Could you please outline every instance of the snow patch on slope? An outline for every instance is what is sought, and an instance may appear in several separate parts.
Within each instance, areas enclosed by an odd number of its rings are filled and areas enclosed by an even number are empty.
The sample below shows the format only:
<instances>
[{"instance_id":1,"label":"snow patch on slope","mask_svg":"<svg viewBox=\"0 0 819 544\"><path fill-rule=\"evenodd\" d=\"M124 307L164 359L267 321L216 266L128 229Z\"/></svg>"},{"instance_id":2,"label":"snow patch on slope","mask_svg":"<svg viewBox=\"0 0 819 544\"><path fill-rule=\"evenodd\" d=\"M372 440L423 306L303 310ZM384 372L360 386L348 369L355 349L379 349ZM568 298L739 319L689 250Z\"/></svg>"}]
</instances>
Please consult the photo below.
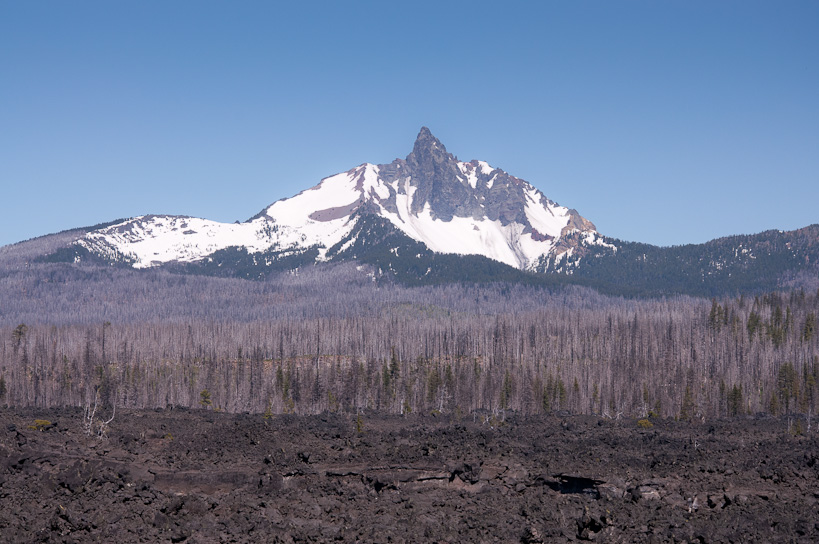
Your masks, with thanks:
<instances>
[{"instance_id":1,"label":"snow patch on slope","mask_svg":"<svg viewBox=\"0 0 819 544\"><path fill-rule=\"evenodd\" d=\"M272 249L277 251L303 249L319 246L319 259L325 258L327 249L342 240L351 230L350 212L362 201L362 188L383 195L384 191L376 186L377 168L372 165L364 165L351 171L327 178L315 187L304 191L293 197L278 201L266 209L264 215L247 223L223 223L190 217L144 216L88 234L81 243L90 250L100 253L108 246L135 260L135 268L145 268L169 262L195 262L216 251L230 247L244 247L252 254Z\"/></svg>"},{"instance_id":2,"label":"snow patch on slope","mask_svg":"<svg viewBox=\"0 0 819 544\"><path fill-rule=\"evenodd\" d=\"M245 246L250 251L261 251L269 246L269 237L258 220L251 223L237 224L221 223L198 218L174 216L143 216L90 233L78 243L90 250L112 246L121 253L135 260L134 268L145 268L170 261L191 262L199 259L206 255L231 246Z\"/></svg>"},{"instance_id":3,"label":"snow patch on slope","mask_svg":"<svg viewBox=\"0 0 819 544\"><path fill-rule=\"evenodd\" d=\"M477 186L477 181L478 181L476 168L470 163L458 162L457 166L460 171L465 177L465 179L469 186L475 189Z\"/></svg>"},{"instance_id":4,"label":"snow patch on slope","mask_svg":"<svg viewBox=\"0 0 819 544\"><path fill-rule=\"evenodd\" d=\"M504 225L499 221L486 218L454 217L448 222L433 218L428 202L419 214L415 215L410 211L416 188L406 178L401 188L395 186L397 214L382 208L380 213L409 237L424 244L433 251L441 253L468 254L482 255L520 269L530 269L540 256L548 253L553 248L553 239L559 237L561 230L570 222L569 209L554 205L533 187L528 188L527 217L537 233L517 222ZM469 163L459 163L459 168L466 174L472 173L468 166L475 167ZM490 173L495 170L484 163L483 170Z\"/></svg>"}]
</instances>

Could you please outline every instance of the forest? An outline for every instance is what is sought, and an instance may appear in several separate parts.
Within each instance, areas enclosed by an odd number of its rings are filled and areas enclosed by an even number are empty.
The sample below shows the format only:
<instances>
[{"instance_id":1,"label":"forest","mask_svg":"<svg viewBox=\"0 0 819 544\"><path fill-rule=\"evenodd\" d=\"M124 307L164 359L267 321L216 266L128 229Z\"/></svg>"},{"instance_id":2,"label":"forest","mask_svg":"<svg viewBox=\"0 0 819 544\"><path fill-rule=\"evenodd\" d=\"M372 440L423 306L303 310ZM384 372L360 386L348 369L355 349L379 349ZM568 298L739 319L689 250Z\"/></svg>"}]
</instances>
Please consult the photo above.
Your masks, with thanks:
<instances>
[{"instance_id":1,"label":"forest","mask_svg":"<svg viewBox=\"0 0 819 544\"><path fill-rule=\"evenodd\" d=\"M611 417L709 419L757 414L794 415L810 429L816 408L819 350L815 319L819 310L819 292L801 290L709 299L681 296L641 299L606 296L586 287L497 283L408 286L397 283L374 267L352 263L305 267L255 281L60 263L20 263L7 265L0 275L0 405L49 407L98 405L101 410L182 407L234 412L315 414L325 412L439 413L501 417L505 414L574 413Z\"/></svg>"}]
</instances>

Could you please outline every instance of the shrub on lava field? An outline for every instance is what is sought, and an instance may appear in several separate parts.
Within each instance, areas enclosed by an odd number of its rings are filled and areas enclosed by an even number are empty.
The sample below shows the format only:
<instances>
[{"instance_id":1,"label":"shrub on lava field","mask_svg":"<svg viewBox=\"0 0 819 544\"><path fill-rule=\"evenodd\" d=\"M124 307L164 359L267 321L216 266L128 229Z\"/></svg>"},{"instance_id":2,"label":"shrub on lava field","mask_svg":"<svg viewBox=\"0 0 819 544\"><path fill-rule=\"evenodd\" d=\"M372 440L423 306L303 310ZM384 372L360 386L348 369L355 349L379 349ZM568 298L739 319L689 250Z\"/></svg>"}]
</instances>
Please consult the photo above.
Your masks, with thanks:
<instances>
[{"instance_id":1,"label":"shrub on lava field","mask_svg":"<svg viewBox=\"0 0 819 544\"><path fill-rule=\"evenodd\" d=\"M49 428L53 425L50 421L42 419L35 419L34 423L27 427L32 430L36 430L41 432Z\"/></svg>"},{"instance_id":2,"label":"shrub on lava field","mask_svg":"<svg viewBox=\"0 0 819 544\"><path fill-rule=\"evenodd\" d=\"M637 421L637 426L643 429L648 429L652 427L653 427L653 423L647 419L641 419Z\"/></svg>"}]
</instances>

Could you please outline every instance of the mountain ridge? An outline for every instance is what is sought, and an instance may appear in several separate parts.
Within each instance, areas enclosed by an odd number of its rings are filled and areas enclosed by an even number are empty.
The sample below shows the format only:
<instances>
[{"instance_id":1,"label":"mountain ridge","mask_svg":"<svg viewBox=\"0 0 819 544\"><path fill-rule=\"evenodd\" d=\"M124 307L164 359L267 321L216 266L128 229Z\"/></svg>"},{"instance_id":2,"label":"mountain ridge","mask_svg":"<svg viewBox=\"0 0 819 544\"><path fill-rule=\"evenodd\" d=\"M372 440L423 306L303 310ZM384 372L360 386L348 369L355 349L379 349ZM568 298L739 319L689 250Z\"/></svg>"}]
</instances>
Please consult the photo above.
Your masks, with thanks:
<instances>
[{"instance_id":1,"label":"mountain ridge","mask_svg":"<svg viewBox=\"0 0 819 544\"><path fill-rule=\"evenodd\" d=\"M438 253L482 255L522 270L531 270L543 256L571 252L575 244L566 245L566 235L578 231L585 234L581 243L616 248L604 241L591 222L572 209L557 205L531 184L483 161L459 162L426 127L422 127L408 157L385 164L364 163L347 171L324 178L316 185L288 198L279 199L243 223L221 223L187 216L145 215L86 234L76 243L93 254L105 258L125 257L134 267L143 268L175 262L196 262L229 247L244 247L251 253L278 251L302 252L318 248L317 261L325 260L327 249L346 239L362 213L370 213L385 218L400 231Z\"/></svg>"},{"instance_id":2,"label":"mountain ridge","mask_svg":"<svg viewBox=\"0 0 819 544\"><path fill-rule=\"evenodd\" d=\"M459 161L426 127L422 127L408 156L383 164L363 163L344 172L323 178L318 184L269 205L243 223L222 223L200 218L174 215L147 215L69 231L46 241L26 242L24 252L10 246L0 249L0 260L13 253L44 261L118 265L136 268L166 268L176 272L260 279L276 272L324 262L361 261L410 284L459 281L504 281L549 284L569 282L594 287L604 292L639 296L686 293L706 296L805 285L819 287L819 226L813 225L793 231L766 231L760 234L727 236L701 244L661 247L606 237L574 209L558 205L529 183L481 160Z\"/></svg>"}]
</instances>

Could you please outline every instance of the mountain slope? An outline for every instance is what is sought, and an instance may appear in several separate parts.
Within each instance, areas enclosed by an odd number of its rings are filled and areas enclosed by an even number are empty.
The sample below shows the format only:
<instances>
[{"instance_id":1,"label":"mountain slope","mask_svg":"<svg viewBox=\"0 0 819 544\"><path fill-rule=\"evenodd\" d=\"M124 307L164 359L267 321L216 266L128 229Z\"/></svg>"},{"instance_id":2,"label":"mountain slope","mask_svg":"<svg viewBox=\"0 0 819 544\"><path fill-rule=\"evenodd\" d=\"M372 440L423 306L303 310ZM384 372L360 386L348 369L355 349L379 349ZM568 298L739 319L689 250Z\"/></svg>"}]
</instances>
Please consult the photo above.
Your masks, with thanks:
<instances>
[{"instance_id":1,"label":"mountain slope","mask_svg":"<svg viewBox=\"0 0 819 544\"><path fill-rule=\"evenodd\" d=\"M728 237L697 245L662 247L605 238L577 211L555 204L532 185L482 161L459 162L426 128L422 128L408 157L385 164L366 163L322 180L316 186L271 204L244 223L221 223L193 217L149 215L70 231L0 248L0 268L26 266L34 260L128 266L140 269L161 267L175 272L260 279L281 270L290 270L319 262L359 261L408 284L498 281L550 284L566 282L591 286L608 293L636 296L686 294L711 296L797 287L819 288L819 225L789 232L771 231L753 235Z\"/></svg>"},{"instance_id":2,"label":"mountain slope","mask_svg":"<svg viewBox=\"0 0 819 544\"><path fill-rule=\"evenodd\" d=\"M420 132L409 156L385 165L363 164L348 171L323 179L319 184L292 197L277 201L245 223L229 224L189 217L148 215L132 219L88 233L76 244L96 256L142 268L173 263L191 263L205 261L218 252L233 248L241 248L272 263L276 256L286 257L311 252L319 262L328 260L327 250L341 243L351 243L357 221L368 214L385 219L396 229L433 252L483 256L522 270L531 270L546 257L556 259L579 243L613 249L596 231L594 225L573 210L557 205L529 183L481 161L461 162L447 151L425 126ZM578 243L566 245L573 233Z\"/></svg>"},{"instance_id":3,"label":"mountain slope","mask_svg":"<svg viewBox=\"0 0 819 544\"><path fill-rule=\"evenodd\" d=\"M701 244L666 247L659 247L640 243L616 241L618 249L616 253L602 253L590 258L574 269L572 279L580 283L599 287L608 292L632 295L667 295L681 293L705 296L716 296L724 294L753 293L778 289L801 287L813 289L819 288L819 225L812 225L795 231L768 231L751 235L739 235L717 239Z\"/></svg>"}]
</instances>

